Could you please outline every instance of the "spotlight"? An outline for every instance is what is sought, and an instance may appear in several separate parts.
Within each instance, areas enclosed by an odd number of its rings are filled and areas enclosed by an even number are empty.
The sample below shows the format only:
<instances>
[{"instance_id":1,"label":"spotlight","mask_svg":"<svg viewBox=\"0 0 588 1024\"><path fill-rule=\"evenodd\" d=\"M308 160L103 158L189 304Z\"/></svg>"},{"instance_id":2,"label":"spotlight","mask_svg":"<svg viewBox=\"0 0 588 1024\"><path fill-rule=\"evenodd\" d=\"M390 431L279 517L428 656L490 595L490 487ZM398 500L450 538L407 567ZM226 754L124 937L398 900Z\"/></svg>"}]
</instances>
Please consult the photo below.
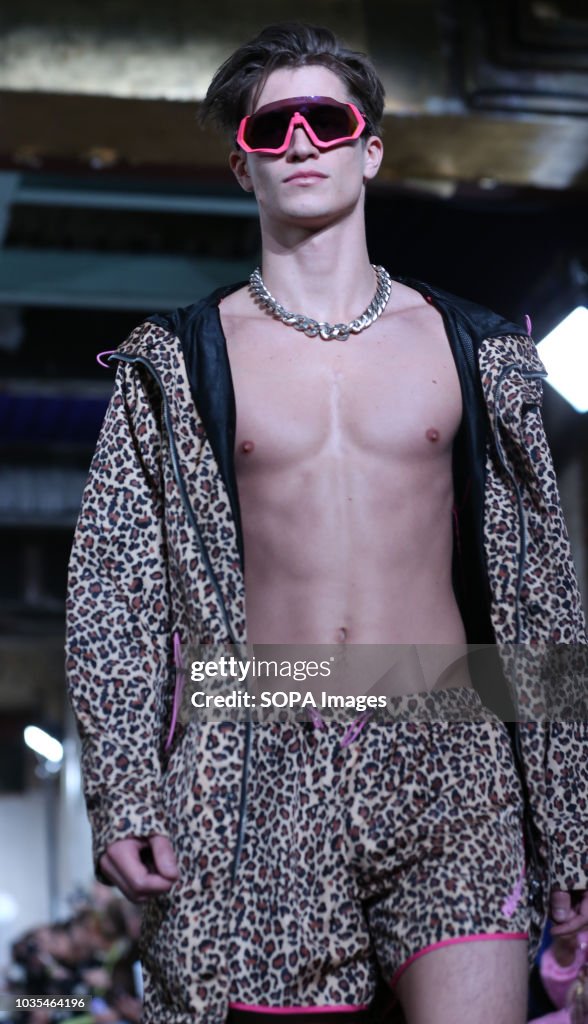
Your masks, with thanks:
<instances>
[{"instance_id":1,"label":"spotlight","mask_svg":"<svg viewBox=\"0 0 588 1024\"><path fill-rule=\"evenodd\" d=\"M56 739L43 730L35 726L27 726L24 730L24 738L26 745L41 757L51 764L59 765L63 758L63 745Z\"/></svg>"},{"instance_id":2,"label":"spotlight","mask_svg":"<svg viewBox=\"0 0 588 1024\"><path fill-rule=\"evenodd\" d=\"M588 307L579 305L555 327L538 345L538 352L548 372L547 382L556 390L572 405L575 410L582 413L588 411Z\"/></svg>"},{"instance_id":3,"label":"spotlight","mask_svg":"<svg viewBox=\"0 0 588 1024\"><path fill-rule=\"evenodd\" d=\"M14 920L18 915L19 907L17 902L12 894L5 892L0 892L0 924L8 923Z\"/></svg>"}]
</instances>

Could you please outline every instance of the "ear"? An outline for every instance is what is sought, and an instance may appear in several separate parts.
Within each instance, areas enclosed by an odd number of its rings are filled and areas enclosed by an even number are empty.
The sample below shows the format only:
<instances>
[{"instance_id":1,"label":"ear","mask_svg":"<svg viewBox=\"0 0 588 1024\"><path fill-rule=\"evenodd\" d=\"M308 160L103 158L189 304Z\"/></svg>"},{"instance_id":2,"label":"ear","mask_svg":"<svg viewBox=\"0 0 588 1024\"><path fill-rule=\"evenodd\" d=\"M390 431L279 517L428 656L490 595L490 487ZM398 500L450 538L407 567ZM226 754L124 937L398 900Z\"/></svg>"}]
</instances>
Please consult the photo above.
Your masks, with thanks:
<instances>
[{"instance_id":1,"label":"ear","mask_svg":"<svg viewBox=\"0 0 588 1024\"><path fill-rule=\"evenodd\" d=\"M365 143L364 152L364 180L370 180L376 176L380 167L383 157L384 150L382 140L376 136L370 136Z\"/></svg>"},{"instance_id":2,"label":"ear","mask_svg":"<svg viewBox=\"0 0 588 1024\"><path fill-rule=\"evenodd\" d=\"M246 192L253 192L253 185L249 174L247 162L247 154L240 150L232 150L229 157L229 165L239 184Z\"/></svg>"}]
</instances>

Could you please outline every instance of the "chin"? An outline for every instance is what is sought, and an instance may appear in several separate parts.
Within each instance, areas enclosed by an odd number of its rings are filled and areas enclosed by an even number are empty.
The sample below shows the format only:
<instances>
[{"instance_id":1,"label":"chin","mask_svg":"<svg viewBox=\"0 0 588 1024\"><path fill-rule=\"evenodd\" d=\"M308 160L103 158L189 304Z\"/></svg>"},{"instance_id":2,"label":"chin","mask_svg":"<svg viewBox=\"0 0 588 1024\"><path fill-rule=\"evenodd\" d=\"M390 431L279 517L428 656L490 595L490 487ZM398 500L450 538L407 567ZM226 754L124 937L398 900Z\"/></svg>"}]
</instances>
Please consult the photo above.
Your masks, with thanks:
<instances>
[{"instance_id":1,"label":"chin","mask_svg":"<svg viewBox=\"0 0 588 1024\"><path fill-rule=\"evenodd\" d=\"M356 195L346 198L339 196L335 202L333 197L319 196L301 188L285 202L282 196L280 202L265 202L258 195L258 204L262 222L278 224L284 227L313 230L325 228L350 216L361 205L361 197Z\"/></svg>"},{"instance_id":2,"label":"chin","mask_svg":"<svg viewBox=\"0 0 588 1024\"><path fill-rule=\"evenodd\" d=\"M311 197L307 197L311 200L305 203L299 201L282 209L277 217L283 222L302 227L306 226L310 227L325 226L330 223L334 223L349 215L357 203L353 202L347 204L327 205L323 203L313 202Z\"/></svg>"}]
</instances>

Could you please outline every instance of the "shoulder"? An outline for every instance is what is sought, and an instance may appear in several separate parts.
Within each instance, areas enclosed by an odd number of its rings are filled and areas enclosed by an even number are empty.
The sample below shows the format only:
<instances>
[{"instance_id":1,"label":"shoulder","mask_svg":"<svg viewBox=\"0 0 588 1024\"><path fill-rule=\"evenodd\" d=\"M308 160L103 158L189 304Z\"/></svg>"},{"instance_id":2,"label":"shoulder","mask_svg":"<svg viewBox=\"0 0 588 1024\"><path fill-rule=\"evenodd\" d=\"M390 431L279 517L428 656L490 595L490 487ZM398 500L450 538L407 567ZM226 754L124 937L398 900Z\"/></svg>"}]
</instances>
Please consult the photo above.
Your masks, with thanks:
<instances>
[{"instance_id":1,"label":"shoulder","mask_svg":"<svg viewBox=\"0 0 588 1024\"><path fill-rule=\"evenodd\" d=\"M252 303L247 284L244 284L228 294L222 296L220 301L222 305L223 317L238 318L251 317L251 313L255 308Z\"/></svg>"}]
</instances>

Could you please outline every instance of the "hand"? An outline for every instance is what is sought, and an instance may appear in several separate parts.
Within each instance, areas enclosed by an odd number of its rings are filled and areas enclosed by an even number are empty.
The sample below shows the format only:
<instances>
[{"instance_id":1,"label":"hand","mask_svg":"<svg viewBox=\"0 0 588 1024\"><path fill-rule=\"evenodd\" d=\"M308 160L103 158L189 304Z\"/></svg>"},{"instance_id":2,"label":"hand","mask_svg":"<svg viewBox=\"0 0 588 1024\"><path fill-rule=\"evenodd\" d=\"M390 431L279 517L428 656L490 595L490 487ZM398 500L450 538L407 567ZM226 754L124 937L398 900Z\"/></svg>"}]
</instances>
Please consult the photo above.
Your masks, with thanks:
<instances>
[{"instance_id":1,"label":"hand","mask_svg":"<svg viewBox=\"0 0 588 1024\"><path fill-rule=\"evenodd\" d=\"M168 892L179 877L177 862L170 840L164 835L155 835L148 838L129 838L112 843L100 859L99 866L104 875L118 887L127 898L133 902L143 902L152 896Z\"/></svg>"},{"instance_id":2,"label":"hand","mask_svg":"<svg viewBox=\"0 0 588 1024\"><path fill-rule=\"evenodd\" d=\"M578 937L576 933L571 934L557 935L554 938L550 948L553 956L558 965L565 968L574 963L577 951Z\"/></svg>"},{"instance_id":3,"label":"hand","mask_svg":"<svg viewBox=\"0 0 588 1024\"><path fill-rule=\"evenodd\" d=\"M554 937L575 934L584 929L588 928L588 891L581 892L576 894L577 900L572 907L572 893L561 890L553 889L551 894L550 909L550 915L554 923L551 929L551 933Z\"/></svg>"}]
</instances>

